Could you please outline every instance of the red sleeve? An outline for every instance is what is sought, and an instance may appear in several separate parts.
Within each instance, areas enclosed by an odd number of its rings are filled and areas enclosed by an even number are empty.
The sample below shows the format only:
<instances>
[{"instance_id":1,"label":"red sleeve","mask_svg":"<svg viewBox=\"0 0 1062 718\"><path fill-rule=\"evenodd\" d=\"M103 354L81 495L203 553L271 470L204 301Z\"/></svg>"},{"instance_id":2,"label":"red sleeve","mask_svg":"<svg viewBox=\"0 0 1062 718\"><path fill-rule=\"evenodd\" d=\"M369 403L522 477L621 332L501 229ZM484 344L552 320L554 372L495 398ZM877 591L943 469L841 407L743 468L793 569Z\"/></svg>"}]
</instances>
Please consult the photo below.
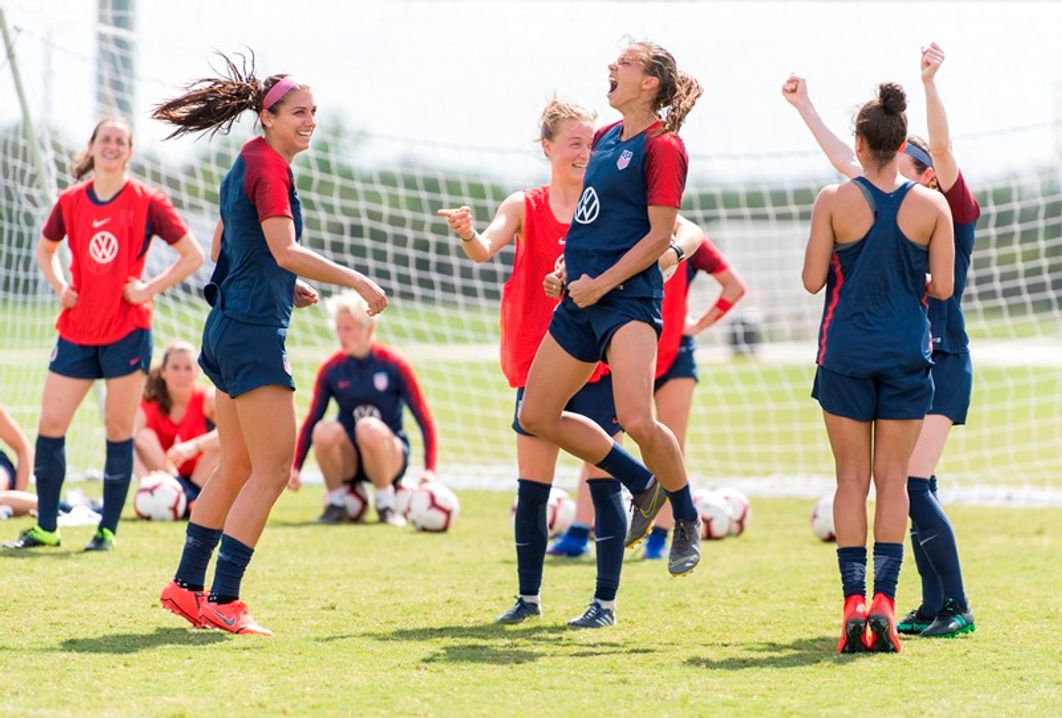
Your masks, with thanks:
<instances>
[{"instance_id":1,"label":"red sleeve","mask_svg":"<svg viewBox=\"0 0 1062 718\"><path fill-rule=\"evenodd\" d=\"M713 275L729 269L729 266L724 258L707 236L705 236L700 246L688 260L696 271L701 271Z\"/></svg>"},{"instance_id":2,"label":"red sleeve","mask_svg":"<svg viewBox=\"0 0 1062 718\"><path fill-rule=\"evenodd\" d=\"M595 133L592 142L592 147L596 146L599 140L608 132L622 122L622 120L620 120L599 128Z\"/></svg>"},{"instance_id":3,"label":"red sleeve","mask_svg":"<svg viewBox=\"0 0 1062 718\"><path fill-rule=\"evenodd\" d=\"M42 234L48 239L55 242L59 242L64 238L66 231L61 208L61 202L56 202L52 209L42 230Z\"/></svg>"},{"instance_id":4,"label":"red sleeve","mask_svg":"<svg viewBox=\"0 0 1062 718\"><path fill-rule=\"evenodd\" d=\"M975 198L967 185L961 171L956 181L944 194L952 213L954 224L971 224L977 221L980 215L980 208Z\"/></svg>"},{"instance_id":5,"label":"red sleeve","mask_svg":"<svg viewBox=\"0 0 1062 718\"><path fill-rule=\"evenodd\" d=\"M335 355L322 365L318 372L315 383L309 411L298 434L293 467L301 470L311 446L313 429L323 417L332 394L328 380L328 371L334 364L338 355Z\"/></svg>"},{"instance_id":6,"label":"red sleeve","mask_svg":"<svg viewBox=\"0 0 1062 718\"><path fill-rule=\"evenodd\" d=\"M274 160L255 154L249 154L244 157L247 165L244 181L244 191L255 207L260 222L272 217L282 217L293 218L289 195L292 184L290 168L279 160Z\"/></svg>"},{"instance_id":7,"label":"red sleeve","mask_svg":"<svg viewBox=\"0 0 1062 718\"><path fill-rule=\"evenodd\" d=\"M645 174L648 206L657 206L680 207L688 169L688 156L681 138L675 133L651 134L647 139Z\"/></svg>"},{"instance_id":8,"label":"red sleeve","mask_svg":"<svg viewBox=\"0 0 1062 718\"><path fill-rule=\"evenodd\" d=\"M402 387L403 397L410 409L421 431L423 440L425 469L433 472L436 466L437 450L436 431L434 421L412 368L404 358L394 352L388 351L385 356L397 367L399 375L402 379Z\"/></svg>"},{"instance_id":9,"label":"red sleeve","mask_svg":"<svg viewBox=\"0 0 1062 718\"><path fill-rule=\"evenodd\" d=\"M153 234L158 236L169 244L174 244L188 233L189 229L177 213L168 197L161 192L157 191L151 194L149 202L148 219Z\"/></svg>"}]
</instances>

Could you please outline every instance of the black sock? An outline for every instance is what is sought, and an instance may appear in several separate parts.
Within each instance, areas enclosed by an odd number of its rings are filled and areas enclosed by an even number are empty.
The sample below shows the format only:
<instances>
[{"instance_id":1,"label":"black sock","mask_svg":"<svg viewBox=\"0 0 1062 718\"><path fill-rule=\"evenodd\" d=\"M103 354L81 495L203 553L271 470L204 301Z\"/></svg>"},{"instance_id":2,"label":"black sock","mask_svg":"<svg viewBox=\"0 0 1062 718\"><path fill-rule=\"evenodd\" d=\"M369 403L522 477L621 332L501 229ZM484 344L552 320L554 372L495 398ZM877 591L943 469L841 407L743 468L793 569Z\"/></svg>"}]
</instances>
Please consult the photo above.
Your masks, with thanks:
<instances>
[{"instance_id":1,"label":"black sock","mask_svg":"<svg viewBox=\"0 0 1062 718\"><path fill-rule=\"evenodd\" d=\"M118 442L106 441L106 457L103 478L103 514L98 528L106 528L115 533L126 499L133 469L133 439Z\"/></svg>"},{"instance_id":2,"label":"black sock","mask_svg":"<svg viewBox=\"0 0 1062 718\"><path fill-rule=\"evenodd\" d=\"M932 499L928 480L909 476L907 484L909 500L909 514L911 518L910 536L913 556L920 576L922 588L922 605L923 615L934 616L941 610L943 602L943 593L940 579L921 544L921 533L915 516L924 512L918 505Z\"/></svg>"},{"instance_id":3,"label":"black sock","mask_svg":"<svg viewBox=\"0 0 1062 718\"><path fill-rule=\"evenodd\" d=\"M520 478L518 482L518 496L514 524L514 534L518 568L519 594L523 596L535 596L540 592L545 555L548 541L548 530L547 509L551 485Z\"/></svg>"},{"instance_id":4,"label":"black sock","mask_svg":"<svg viewBox=\"0 0 1062 718\"><path fill-rule=\"evenodd\" d=\"M186 529L186 539L180 562L174 580L183 588L195 591L203 590L205 583L205 574L214 549L217 545L222 535L222 530L206 528L190 521Z\"/></svg>"},{"instance_id":5,"label":"black sock","mask_svg":"<svg viewBox=\"0 0 1062 718\"><path fill-rule=\"evenodd\" d=\"M213 583L209 599L212 603L223 604L237 600L240 594L240 585L246 568L255 550L227 534L222 534L220 544Z\"/></svg>"},{"instance_id":6,"label":"black sock","mask_svg":"<svg viewBox=\"0 0 1062 718\"><path fill-rule=\"evenodd\" d=\"M836 549L843 590L845 598L852 595L866 596L865 580L867 557L866 547L847 547Z\"/></svg>"},{"instance_id":7,"label":"black sock","mask_svg":"<svg viewBox=\"0 0 1062 718\"><path fill-rule=\"evenodd\" d=\"M52 533L56 530L60 496L66 469L65 444L65 436L55 437L47 437L40 435L36 439L35 450L34 472L38 501L38 513L37 524L43 529Z\"/></svg>"},{"instance_id":8,"label":"black sock","mask_svg":"<svg viewBox=\"0 0 1062 718\"><path fill-rule=\"evenodd\" d=\"M622 498L622 487L617 479L592 479L587 482L595 509L595 531L597 571L595 598L604 601L614 601L619 586L625 547L627 524L626 512Z\"/></svg>"},{"instance_id":9,"label":"black sock","mask_svg":"<svg viewBox=\"0 0 1062 718\"><path fill-rule=\"evenodd\" d=\"M954 531L942 507L930 488L930 482L912 477L908 480L909 512L912 522L918 525L918 545L915 549L917 563L919 551L923 552L931 571L939 582L940 596L939 603L931 607L932 614L927 607L927 615L936 615L942 606L944 597L954 598L963 608L967 604Z\"/></svg>"},{"instance_id":10,"label":"black sock","mask_svg":"<svg viewBox=\"0 0 1062 718\"><path fill-rule=\"evenodd\" d=\"M686 521L696 521L698 517L698 512L693 503L691 491L688 483L676 492L667 491L668 497L671 504L674 518Z\"/></svg>"},{"instance_id":11,"label":"black sock","mask_svg":"<svg viewBox=\"0 0 1062 718\"><path fill-rule=\"evenodd\" d=\"M874 542L874 594L881 593L894 600L900 571L902 565L903 549L903 544L884 543Z\"/></svg>"},{"instance_id":12,"label":"black sock","mask_svg":"<svg viewBox=\"0 0 1062 718\"><path fill-rule=\"evenodd\" d=\"M643 463L639 461L621 445L614 442L611 451L596 465L618 480L633 494L638 494L650 486L654 476Z\"/></svg>"}]
</instances>

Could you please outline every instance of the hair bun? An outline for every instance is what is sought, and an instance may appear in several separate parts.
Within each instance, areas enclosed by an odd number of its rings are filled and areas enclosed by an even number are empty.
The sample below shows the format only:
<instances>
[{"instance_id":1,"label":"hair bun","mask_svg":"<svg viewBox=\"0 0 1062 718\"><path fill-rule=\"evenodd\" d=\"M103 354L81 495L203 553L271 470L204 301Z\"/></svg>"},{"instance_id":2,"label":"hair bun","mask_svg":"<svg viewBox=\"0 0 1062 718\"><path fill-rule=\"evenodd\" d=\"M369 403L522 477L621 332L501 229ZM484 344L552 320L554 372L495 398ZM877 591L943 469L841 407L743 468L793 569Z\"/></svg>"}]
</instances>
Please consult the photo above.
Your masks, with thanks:
<instances>
[{"instance_id":1,"label":"hair bun","mask_svg":"<svg viewBox=\"0 0 1062 718\"><path fill-rule=\"evenodd\" d=\"M892 115L897 115L904 112L907 108L906 93L901 85L894 83L882 83L879 87L878 99L880 104L886 113Z\"/></svg>"}]
</instances>

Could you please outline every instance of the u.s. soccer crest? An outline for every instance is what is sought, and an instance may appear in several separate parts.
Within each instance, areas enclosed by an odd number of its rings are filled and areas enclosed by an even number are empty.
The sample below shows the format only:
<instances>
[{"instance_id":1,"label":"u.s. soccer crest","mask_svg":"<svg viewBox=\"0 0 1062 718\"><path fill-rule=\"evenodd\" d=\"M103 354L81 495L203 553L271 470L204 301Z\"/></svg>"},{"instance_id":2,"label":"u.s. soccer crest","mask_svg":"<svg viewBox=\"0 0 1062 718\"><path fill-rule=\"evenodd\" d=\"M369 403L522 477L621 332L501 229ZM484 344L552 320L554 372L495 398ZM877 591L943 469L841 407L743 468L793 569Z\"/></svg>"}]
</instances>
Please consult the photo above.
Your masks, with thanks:
<instances>
[{"instance_id":1,"label":"u.s. soccer crest","mask_svg":"<svg viewBox=\"0 0 1062 718\"><path fill-rule=\"evenodd\" d=\"M373 383L376 390L381 392L386 390L389 384L388 375L384 372L378 372L373 375Z\"/></svg>"},{"instance_id":2,"label":"u.s. soccer crest","mask_svg":"<svg viewBox=\"0 0 1062 718\"><path fill-rule=\"evenodd\" d=\"M617 160L617 166L618 170L623 170L628 167L633 156L633 152L630 150L623 150Z\"/></svg>"}]
</instances>

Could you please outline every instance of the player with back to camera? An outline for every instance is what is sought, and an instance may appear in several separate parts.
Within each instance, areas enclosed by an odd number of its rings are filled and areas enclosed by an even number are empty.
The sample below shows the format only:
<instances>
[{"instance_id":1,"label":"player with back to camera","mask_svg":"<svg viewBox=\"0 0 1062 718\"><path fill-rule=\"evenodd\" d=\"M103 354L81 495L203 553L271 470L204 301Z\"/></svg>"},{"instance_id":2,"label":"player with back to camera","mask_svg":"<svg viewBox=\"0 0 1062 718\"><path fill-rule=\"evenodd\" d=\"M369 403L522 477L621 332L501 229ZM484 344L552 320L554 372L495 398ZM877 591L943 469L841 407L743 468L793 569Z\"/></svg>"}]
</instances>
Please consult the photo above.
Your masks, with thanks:
<instances>
[{"instance_id":1,"label":"player with back to camera","mask_svg":"<svg viewBox=\"0 0 1062 718\"><path fill-rule=\"evenodd\" d=\"M296 491L301 484L300 471L311 446L325 481L327 492L325 509L318 521L322 523L336 523L347 518L345 502L349 482L370 482L374 488L374 503L380 522L403 527L407 521L394 509L395 486L405 474L409 459L409 440L403 428L403 407L408 407L420 429L423 441L425 469L420 476L422 482L434 479L437 444L435 424L413 369L407 360L391 348L375 341L376 318L369 314L367 303L353 292L346 291L326 301L341 349L330 357L318 371L308 414L299 432L289 486ZM337 402L337 414L335 420L322 420L332 398Z\"/></svg>"},{"instance_id":2,"label":"player with back to camera","mask_svg":"<svg viewBox=\"0 0 1062 718\"><path fill-rule=\"evenodd\" d=\"M515 624L541 615L540 591L548 537L547 506L559 451L558 446L522 430L516 418L533 358L546 332L558 299L543 294L543 282L561 258L572 217L579 199L594 136L594 114L574 103L552 99L539 117L539 142L550 165L550 184L515 192L502 202L492 222L481 233L476 231L470 207L439 210L447 219L467 256L478 263L487 261L515 240L516 250L511 276L504 285L500 311L502 369L511 387L517 390L512 428L517 434L518 487L514 526L519 590L515 605L496 620L500 623ZM604 470L585 461L581 475L589 480L594 512L603 526L613 526L614 539L602 534L603 541L598 542L595 599L607 612L577 617L569 623L574 627L597 628L615 623L615 599L622 569L623 545L618 535L625 532L626 517L620 497L620 484ZM607 434L618 439L622 430L616 416L611 378L606 365L598 363L587 381L569 400L566 409L589 417ZM699 229L679 217L674 228L676 242L691 245L700 235Z\"/></svg>"},{"instance_id":3,"label":"player with back to camera","mask_svg":"<svg viewBox=\"0 0 1062 718\"><path fill-rule=\"evenodd\" d=\"M933 337L932 371L935 394L911 458L907 481L912 549L922 584L922 604L899 621L898 633L932 637L957 635L975 630L974 618L966 598L954 531L938 499L936 469L952 426L965 424L972 391L972 367L961 304L975 240L974 231L981 211L960 170L952 150L948 119L934 78L945 57L942 49L934 42L921 53L921 72L927 107L928 142L910 135L899 159L899 172L906 178L942 192L952 212L955 242L954 291L946 301L929 297L928 313ZM862 172L850 147L828 130L809 99L805 79L792 75L783 87L783 96L796 107L835 168L850 178Z\"/></svg>"},{"instance_id":4,"label":"player with back to camera","mask_svg":"<svg viewBox=\"0 0 1062 718\"><path fill-rule=\"evenodd\" d=\"M66 472L65 436L75 412L97 378L106 381L105 407L106 455L103 474L103 511L100 523L85 551L111 550L133 472L133 423L151 359L152 298L191 275L202 263L204 254L164 193L128 176L126 167L133 156L133 135L128 121L112 118L97 122L85 151L74 164L73 175L78 182L62 191L44 226L37 248L37 261L62 306L56 324L59 336L50 360L42 398L34 467L39 504L37 522L7 548L55 547L61 545L57 522L60 495ZM152 237L158 235L177 252L177 259L161 273L145 282L141 278ZM71 252L70 281L64 277L57 252L65 236ZM91 172L90 180L79 181Z\"/></svg>"},{"instance_id":5,"label":"player with back to camera","mask_svg":"<svg viewBox=\"0 0 1062 718\"><path fill-rule=\"evenodd\" d=\"M824 187L815 200L802 277L805 288L812 294L826 288L813 395L820 403L835 462L837 485L834 502L838 560L845 600L838 652L900 651L894 612L895 593L902 559L907 513L907 468L925 416L933 401L930 330L925 300L927 294L943 301L953 293L954 245L951 213L942 194L900 177L898 156L907 138L906 95L898 84L882 83L875 98L862 106L856 117L855 153L862 171L849 183ZM865 595L867 517L866 504L871 475L876 489L874 532L874 598L868 610Z\"/></svg>"},{"instance_id":6,"label":"player with back to camera","mask_svg":"<svg viewBox=\"0 0 1062 718\"><path fill-rule=\"evenodd\" d=\"M240 595L241 581L274 503L289 481L295 446L294 381L284 343L293 308L315 304L317 291L297 278L301 276L353 288L368 301L370 314L382 312L388 303L382 289L360 273L337 264L300 245L303 226L300 203L290 165L298 154L308 149L316 126L316 105L311 88L287 75L272 75L262 82L254 74L254 66L240 68L226 58L227 76L202 79L187 86L185 94L159 105L152 116L178 127L169 137L194 132L227 131L241 114L252 110L264 133L244 144L220 189L220 219L215 230L211 253L217 264L206 295L211 308L205 324L199 363L215 386L220 450L219 465L201 492L190 517L183 554L174 579L161 591L162 606L198 627L207 626L234 633L273 635L254 621ZM220 541L212 589L204 595L206 567Z\"/></svg>"}]
</instances>

